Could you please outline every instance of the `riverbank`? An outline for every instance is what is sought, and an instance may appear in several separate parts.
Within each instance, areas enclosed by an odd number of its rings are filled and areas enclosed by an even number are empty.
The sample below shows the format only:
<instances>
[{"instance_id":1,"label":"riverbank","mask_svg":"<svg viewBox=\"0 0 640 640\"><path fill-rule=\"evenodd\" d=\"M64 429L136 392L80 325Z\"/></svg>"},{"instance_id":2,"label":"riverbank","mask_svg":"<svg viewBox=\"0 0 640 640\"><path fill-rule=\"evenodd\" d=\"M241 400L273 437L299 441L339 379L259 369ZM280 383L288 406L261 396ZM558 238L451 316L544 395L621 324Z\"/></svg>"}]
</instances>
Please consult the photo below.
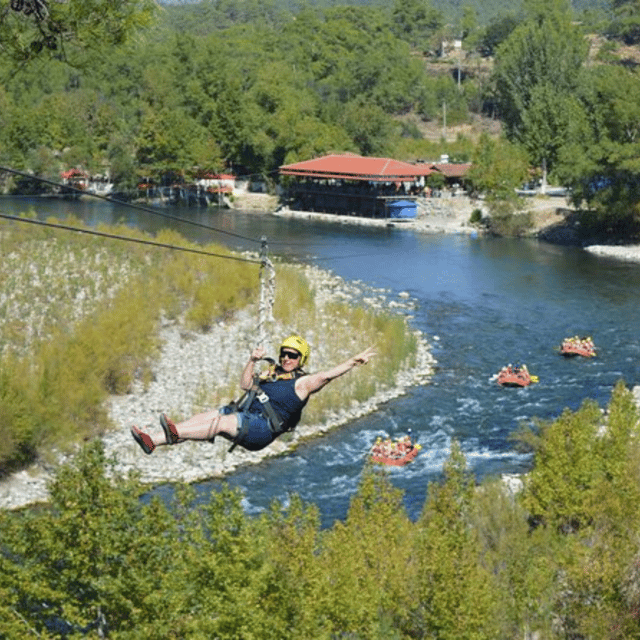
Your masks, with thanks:
<instances>
[{"instance_id":1,"label":"riverbank","mask_svg":"<svg viewBox=\"0 0 640 640\"><path fill-rule=\"evenodd\" d=\"M176 447L162 447L149 456L145 455L130 436L131 425L156 425L160 413L186 417L202 410L203 388L228 388L231 351L227 345L251 344L256 328L255 310L246 308L204 333L187 330L180 322L165 322L161 329L162 352L153 367L152 381L146 388L138 381L130 394L110 397L108 407L114 430L102 435L106 456L115 460L114 474L125 475L132 471L139 472L143 483L156 484L175 481L193 482L227 475L243 465L257 463L266 458L285 454L307 439L319 437L330 430L377 409L380 405L406 392L409 387L426 383L432 374L435 363L426 338L419 334L415 367L399 372L393 387L382 390L365 402L350 405L348 409L337 412L323 424L300 425L293 434L284 436L261 452L248 452L238 447L229 455L229 442L220 438L214 444L189 442ZM333 302L354 302L364 296L370 305L381 310L392 309L410 315L415 304L407 294L395 295L388 291L352 284L316 267L305 267L305 274L316 293L317 305L323 308ZM40 502L48 500L47 484L52 478L57 466L69 460L69 455L57 455L50 464L43 461L0 482L0 507L13 509ZM330 363L322 362L322 352L320 347L312 356L317 369ZM280 335L286 328L273 326L273 335ZM358 373L367 374L362 368Z\"/></svg>"},{"instance_id":2,"label":"riverbank","mask_svg":"<svg viewBox=\"0 0 640 640\"><path fill-rule=\"evenodd\" d=\"M382 227L394 226L413 230L417 232L435 234L482 233L482 226L470 222L471 215L477 208L484 216L488 215L488 209L484 201L464 195L419 199L416 218L398 219L373 218L294 210L279 205L277 197L273 195L247 192L238 194L234 199L233 208L248 213L273 215L282 217L325 222L329 224ZM568 209L564 198L536 196L526 200L524 210L531 213L533 221L532 234L537 234L547 228L562 224Z\"/></svg>"},{"instance_id":3,"label":"riverbank","mask_svg":"<svg viewBox=\"0 0 640 640\"><path fill-rule=\"evenodd\" d=\"M606 257L629 262L640 262L640 245L591 245L584 248L589 252L599 256Z\"/></svg>"},{"instance_id":4,"label":"riverbank","mask_svg":"<svg viewBox=\"0 0 640 640\"><path fill-rule=\"evenodd\" d=\"M238 195L234 203L234 208L250 213L268 214L284 217L325 222L331 224L386 227L391 226L408 229L421 233L442 234L474 234L482 232L482 227L469 221L473 211L479 209L483 215L488 215L483 201L462 196L426 199L420 202L416 219L380 219L293 210L279 207L276 195L248 193ZM523 211L531 214L532 224L530 235L554 244L579 244L575 222L571 219L575 211L563 197L549 196L534 196L526 199ZM593 244L582 247L595 255L627 261L640 262L640 245L608 244Z\"/></svg>"}]
</instances>

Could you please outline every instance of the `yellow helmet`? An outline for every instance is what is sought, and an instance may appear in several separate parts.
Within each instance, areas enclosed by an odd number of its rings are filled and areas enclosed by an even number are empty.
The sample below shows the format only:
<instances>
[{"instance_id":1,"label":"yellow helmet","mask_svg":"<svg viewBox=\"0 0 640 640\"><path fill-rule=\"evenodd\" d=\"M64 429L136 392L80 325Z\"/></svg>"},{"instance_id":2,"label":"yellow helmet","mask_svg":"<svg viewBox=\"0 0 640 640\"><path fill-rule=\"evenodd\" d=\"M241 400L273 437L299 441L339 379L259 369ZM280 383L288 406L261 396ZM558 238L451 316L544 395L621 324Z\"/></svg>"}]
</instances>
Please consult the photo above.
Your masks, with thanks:
<instances>
[{"instance_id":1,"label":"yellow helmet","mask_svg":"<svg viewBox=\"0 0 640 640\"><path fill-rule=\"evenodd\" d=\"M306 340L300 336L296 335L291 335L284 340L280 346L279 351L287 347L296 350L301 354L300 363L300 367L304 366L310 355L310 347Z\"/></svg>"}]
</instances>

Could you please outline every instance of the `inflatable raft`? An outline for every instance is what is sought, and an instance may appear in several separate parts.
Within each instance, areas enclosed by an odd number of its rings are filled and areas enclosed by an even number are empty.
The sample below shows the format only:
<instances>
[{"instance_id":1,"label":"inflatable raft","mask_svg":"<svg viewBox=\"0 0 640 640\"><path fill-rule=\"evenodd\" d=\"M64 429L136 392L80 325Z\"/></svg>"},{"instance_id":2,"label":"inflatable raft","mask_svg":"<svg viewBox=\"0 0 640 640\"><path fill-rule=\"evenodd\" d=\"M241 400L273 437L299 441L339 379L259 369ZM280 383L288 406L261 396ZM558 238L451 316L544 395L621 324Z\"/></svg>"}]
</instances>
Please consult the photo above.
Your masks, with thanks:
<instances>
[{"instance_id":1,"label":"inflatable raft","mask_svg":"<svg viewBox=\"0 0 640 640\"><path fill-rule=\"evenodd\" d=\"M566 357L574 357L578 356L585 357L595 357L596 355L595 345L590 337L585 337L581 338L577 337L568 338L564 339L560 348L560 354Z\"/></svg>"},{"instance_id":2,"label":"inflatable raft","mask_svg":"<svg viewBox=\"0 0 640 640\"><path fill-rule=\"evenodd\" d=\"M394 466L403 466L412 461L418 454L422 445L412 443L409 438L406 437L395 441L378 439L370 451L369 458L373 463Z\"/></svg>"},{"instance_id":3,"label":"inflatable raft","mask_svg":"<svg viewBox=\"0 0 640 640\"><path fill-rule=\"evenodd\" d=\"M516 367L508 366L503 368L497 375L497 381L499 385L506 387L528 387L531 383L539 381L538 380L537 376L531 376L525 364L521 367Z\"/></svg>"}]
</instances>

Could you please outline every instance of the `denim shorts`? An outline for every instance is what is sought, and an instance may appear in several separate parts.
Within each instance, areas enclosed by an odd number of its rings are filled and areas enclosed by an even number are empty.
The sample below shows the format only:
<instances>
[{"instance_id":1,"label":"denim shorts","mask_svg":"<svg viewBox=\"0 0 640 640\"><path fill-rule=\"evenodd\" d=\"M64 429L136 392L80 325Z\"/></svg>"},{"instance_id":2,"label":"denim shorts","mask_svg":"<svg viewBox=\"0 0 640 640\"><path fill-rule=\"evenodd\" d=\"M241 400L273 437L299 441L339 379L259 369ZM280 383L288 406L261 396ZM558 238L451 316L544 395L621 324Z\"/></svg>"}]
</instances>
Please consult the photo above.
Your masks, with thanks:
<instances>
[{"instance_id":1,"label":"denim shorts","mask_svg":"<svg viewBox=\"0 0 640 640\"><path fill-rule=\"evenodd\" d=\"M238 424L238 437L233 441L246 449L252 451L257 451L264 448L273 442L275 436L270 427L268 422L261 413L250 412L246 411L241 411L236 413ZM230 408L225 406L220 409L220 414L228 414L233 412Z\"/></svg>"}]
</instances>

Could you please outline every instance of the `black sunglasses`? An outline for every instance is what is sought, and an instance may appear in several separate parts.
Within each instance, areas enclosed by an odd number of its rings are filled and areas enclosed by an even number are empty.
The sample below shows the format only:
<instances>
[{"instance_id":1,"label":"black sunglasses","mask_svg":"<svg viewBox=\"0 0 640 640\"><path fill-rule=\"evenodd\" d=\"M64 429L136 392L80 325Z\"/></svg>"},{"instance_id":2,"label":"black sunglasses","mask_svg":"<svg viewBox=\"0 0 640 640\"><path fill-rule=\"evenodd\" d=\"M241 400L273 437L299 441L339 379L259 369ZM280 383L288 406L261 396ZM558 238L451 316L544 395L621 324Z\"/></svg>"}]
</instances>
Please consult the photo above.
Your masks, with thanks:
<instances>
[{"instance_id":1,"label":"black sunglasses","mask_svg":"<svg viewBox=\"0 0 640 640\"><path fill-rule=\"evenodd\" d=\"M290 351L281 350L280 353L280 358L284 358L287 357L290 359L294 360L300 358L301 354L296 352Z\"/></svg>"}]
</instances>

